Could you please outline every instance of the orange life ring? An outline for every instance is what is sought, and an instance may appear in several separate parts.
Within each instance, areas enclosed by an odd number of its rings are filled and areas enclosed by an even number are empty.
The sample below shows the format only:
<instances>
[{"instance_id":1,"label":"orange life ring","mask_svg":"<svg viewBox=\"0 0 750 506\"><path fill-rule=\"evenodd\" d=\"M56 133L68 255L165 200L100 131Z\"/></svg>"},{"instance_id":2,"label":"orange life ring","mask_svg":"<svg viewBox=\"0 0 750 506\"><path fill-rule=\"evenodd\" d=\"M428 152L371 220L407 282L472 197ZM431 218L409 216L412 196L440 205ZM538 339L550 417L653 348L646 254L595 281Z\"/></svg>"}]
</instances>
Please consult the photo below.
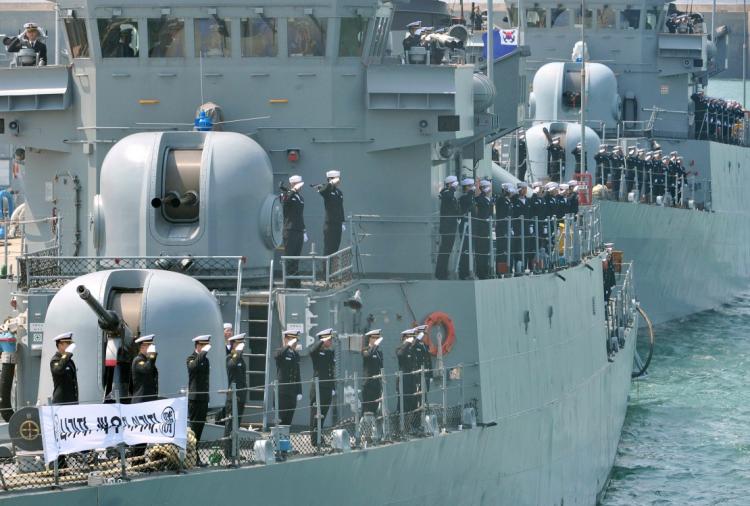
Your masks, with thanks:
<instances>
[{"instance_id":1,"label":"orange life ring","mask_svg":"<svg viewBox=\"0 0 750 506\"><path fill-rule=\"evenodd\" d=\"M451 319L447 313L437 311L432 313L426 318L424 323L427 327L425 331L425 341L429 348L430 353L434 356L438 356L437 346L430 340L430 332L433 326L438 325L443 326L446 332L446 336L443 341L442 346L442 355L447 355L451 350L455 344L456 339L455 332L455 327Z\"/></svg>"}]
</instances>

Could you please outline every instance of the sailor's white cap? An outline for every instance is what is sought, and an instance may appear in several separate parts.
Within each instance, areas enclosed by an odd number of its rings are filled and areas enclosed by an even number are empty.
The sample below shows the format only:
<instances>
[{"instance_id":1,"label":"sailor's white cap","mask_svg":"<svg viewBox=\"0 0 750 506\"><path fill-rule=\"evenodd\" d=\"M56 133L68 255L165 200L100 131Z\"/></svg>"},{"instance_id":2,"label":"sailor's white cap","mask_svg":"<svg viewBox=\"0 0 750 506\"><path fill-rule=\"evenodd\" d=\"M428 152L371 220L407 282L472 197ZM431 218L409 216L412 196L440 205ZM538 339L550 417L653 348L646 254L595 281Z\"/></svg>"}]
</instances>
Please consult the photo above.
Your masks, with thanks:
<instances>
[{"instance_id":1,"label":"sailor's white cap","mask_svg":"<svg viewBox=\"0 0 750 506\"><path fill-rule=\"evenodd\" d=\"M334 333L334 329L332 328L327 328L317 333L316 336L318 339L329 337Z\"/></svg>"},{"instance_id":2,"label":"sailor's white cap","mask_svg":"<svg viewBox=\"0 0 750 506\"><path fill-rule=\"evenodd\" d=\"M456 176L455 176L452 175L445 178L444 182L446 185L451 184L452 184L458 181Z\"/></svg>"},{"instance_id":3,"label":"sailor's white cap","mask_svg":"<svg viewBox=\"0 0 750 506\"><path fill-rule=\"evenodd\" d=\"M418 333L419 332L423 332L427 329L427 325L422 324L422 325L415 326L413 330Z\"/></svg>"},{"instance_id":4,"label":"sailor's white cap","mask_svg":"<svg viewBox=\"0 0 750 506\"><path fill-rule=\"evenodd\" d=\"M506 191L511 191L512 187L513 189L513 184L511 183L502 183L501 188Z\"/></svg>"},{"instance_id":5,"label":"sailor's white cap","mask_svg":"<svg viewBox=\"0 0 750 506\"><path fill-rule=\"evenodd\" d=\"M517 187L520 189L521 188L528 188L528 184L525 182L522 181L517 183Z\"/></svg>"},{"instance_id":6,"label":"sailor's white cap","mask_svg":"<svg viewBox=\"0 0 750 506\"><path fill-rule=\"evenodd\" d=\"M224 323L223 325L223 329L225 330L229 330L233 328L233 324L231 323Z\"/></svg>"},{"instance_id":7,"label":"sailor's white cap","mask_svg":"<svg viewBox=\"0 0 750 506\"><path fill-rule=\"evenodd\" d=\"M153 342L155 335L153 334L149 334L137 338L133 341L137 344L145 343L149 343Z\"/></svg>"},{"instance_id":8,"label":"sailor's white cap","mask_svg":"<svg viewBox=\"0 0 750 506\"><path fill-rule=\"evenodd\" d=\"M481 180L479 184L480 188L490 187L492 186L492 182L488 180L484 179L485 180Z\"/></svg>"},{"instance_id":9,"label":"sailor's white cap","mask_svg":"<svg viewBox=\"0 0 750 506\"><path fill-rule=\"evenodd\" d=\"M518 189L511 185L508 190L510 194L518 194Z\"/></svg>"},{"instance_id":10,"label":"sailor's white cap","mask_svg":"<svg viewBox=\"0 0 750 506\"><path fill-rule=\"evenodd\" d=\"M401 336L408 336L416 334L416 329L412 328L411 328L404 330L401 332Z\"/></svg>"},{"instance_id":11,"label":"sailor's white cap","mask_svg":"<svg viewBox=\"0 0 750 506\"><path fill-rule=\"evenodd\" d=\"M32 22L28 22L23 25L24 30L31 29L37 29L38 31L38 27L37 23Z\"/></svg>"},{"instance_id":12,"label":"sailor's white cap","mask_svg":"<svg viewBox=\"0 0 750 506\"><path fill-rule=\"evenodd\" d=\"M54 337L54 340L57 344L57 342L66 341L72 341L73 339L73 333L71 332L66 332Z\"/></svg>"},{"instance_id":13,"label":"sailor's white cap","mask_svg":"<svg viewBox=\"0 0 750 506\"><path fill-rule=\"evenodd\" d=\"M567 190L569 187L569 185L565 183L563 183L559 185L559 189L563 191Z\"/></svg>"},{"instance_id":14,"label":"sailor's white cap","mask_svg":"<svg viewBox=\"0 0 750 506\"><path fill-rule=\"evenodd\" d=\"M299 336L301 332L299 330L286 328L283 333L284 338L285 337L290 336L294 337L298 337Z\"/></svg>"},{"instance_id":15,"label":"sailor's white cap","mask_svg":"<svg viewBox=\"0 0 750 506\"><path fill-rule=\"evenodd\" d=\"M474 185L474 179L470 178L465 178L461 181L461 185L464 186L469 186Z\"/></svg>"},{"instance_id":16,"label":"sailor's white cap","mask_svg":"<svg viewBox=\"0 0 750 506\"><path fill-rule=\"evenodd\" d=\"M230 341L230 342L244 340L246 336L246 333L241 333L232 336L227 340Z\"/></svg>"},{"instance_id":17,"label":"sailor's white cap","mask_svg":"<svg viewBox=\"0 0 750 506\"><path fill-rule=\"evenodd\" d=\"M533 181L531 185L532 188L537 188L542 186L542 183L539 181Z\"/></svg>"},{"instance_id":18,"label":"sailor's white cap","mask_svg":"<svg viewBox=\"0 0 750 506\"><path fill-rule=\"evenodd\" d=\"M191 342L197 343L206 342L206 343L210 341L211 337L211 335L201 335L194 337Z\"/></svg>"},{"instance_id":19,"label":"sailor's white cap","mask_svg":"<svg viewBox=\"0 0 750 506\"><path fill-rule=\"evenodd\" d=\"M371 330L364 335L367 337L373 337L380 336L381 332L382 334L382 329L374 329L372 330Z\"/></svg>"},{"instance_id":20,"label":"sailor's white cap","mask_svg":"<svg viewBox=\"0 0 750 506\"><path fill-rule=\"evenodd\" d=\"M301 176L297 175L293 175L288 179L289 183L290 184L295 185L299 183L303 183L303 180Z\"/></svg>"},{"instance_id":21,"label":"sailor's white cap","mask_svg":"<svg viewBox=\"0 0 750 506\"><path fill-rule=\"evenodd\" d=\"M607 249L612 249L614 247L614 243L610 243L612 242L608 243L604 243L604 247Z\"/></svg>"},{"instance_id":22,"label":"sailor's white cap","mask_svg":"<svg viewBox=\"0 0 750 506\"><path fill-rule=\"evenodd\" d=\"M549 191L557 189L558 185L558 183L554 182L549 182L545 185L545 189Z\"/></svg>"},{"instance_id":23,"label":"sailor's white cap","mask_svg":"<svg viewBox=\"0 0 750 506\"><path fill-rule=\"evenodd\" d=\"M329 178L336 178L340 177L340 171L336 170L330 170L326 172L326 177Z\"/></svg>"},{"instance_id":24,"label":"sailor's white cap","mask_svg":"<svg viewBox=\"0 0 750 506\"><path fill-rule=\"evenodd\" d=\"M415 28L421 26L422 22L422 21L417 20L419 21L414 21L406 25L407 28Z\"/></svg>"},{"instance_id":25,"label":"sailor's white cap","mask_svg":"<svg viewBox=\"0 0 750 506\"><path fill-rule=\"evenodd\" d=\"M568 187L572 187L578 184L580 182L574 179L572 180L570 180L566 183L570 186Z\"/></svg>"}]
</instances>

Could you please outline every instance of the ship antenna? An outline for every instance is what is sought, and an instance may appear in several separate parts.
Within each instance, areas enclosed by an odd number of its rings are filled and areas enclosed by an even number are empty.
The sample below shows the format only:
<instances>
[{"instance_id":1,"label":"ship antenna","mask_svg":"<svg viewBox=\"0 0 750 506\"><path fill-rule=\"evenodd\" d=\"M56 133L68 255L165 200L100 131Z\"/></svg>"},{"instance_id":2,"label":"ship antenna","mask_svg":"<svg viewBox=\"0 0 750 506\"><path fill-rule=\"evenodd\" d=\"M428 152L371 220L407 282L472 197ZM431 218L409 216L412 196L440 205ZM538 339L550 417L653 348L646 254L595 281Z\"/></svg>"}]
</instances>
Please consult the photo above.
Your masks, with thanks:
<instances>
[{"instance_id":1,"label":"ship antenna","mask_svg":"<svg viewBox=\"0 0 750 506\"><path fill-rule=\"evenodd\" d=\"M747 13L747 1L743 0L743 47L742 56L743 60L742 69L743 102L742 106L744 110L747 109L747 86L746 82L747 66L747 42L748 38L747 27L748 22Z\"/></svg>"},{"instance_id":2,"label":"ship antenna","mask_svg":"<svg viewBox=\"0 0 750 506\"><path fill-rule=\"evenodd\" d=\"M203 73L203 52L202 49L199 53L199 70L200 76L199 74L200 88L200 95L201 103L200 101L201 106L206 103L205 102L204 98Z\"/></svg>"},{"instance_id":3,"label":"ship antenna","mask_svg":"<svg viewBox=\"0 0 750 506\"><path fill-rule=\"evenodd\" d=\"M586 15L585 6L585 0L581 0L581 41L582 45L581 52L581 77L580 81L581 91L580 107L581 135L581 148L580 152L581 168L583 173L586 173L588 168L587 165L585 137L585 119L586 97L586 85L585 87L586 75L585 68L587 47L585 39L585 19Z\"/></svg>"}]
</instances>

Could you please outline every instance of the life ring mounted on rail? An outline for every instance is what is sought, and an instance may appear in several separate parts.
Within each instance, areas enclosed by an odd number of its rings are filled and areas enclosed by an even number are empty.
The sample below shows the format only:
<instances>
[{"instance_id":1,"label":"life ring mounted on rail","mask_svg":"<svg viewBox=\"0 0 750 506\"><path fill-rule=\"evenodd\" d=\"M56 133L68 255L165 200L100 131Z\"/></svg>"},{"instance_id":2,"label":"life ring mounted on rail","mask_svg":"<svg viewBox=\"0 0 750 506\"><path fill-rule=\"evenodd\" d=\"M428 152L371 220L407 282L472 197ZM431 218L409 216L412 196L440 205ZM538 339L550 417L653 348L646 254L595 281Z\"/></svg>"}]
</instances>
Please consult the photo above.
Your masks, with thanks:
<instances>
[{"instance_id":1,"label":"life ring mounted on rail","mask_svg":"<svg viewBox=\"0 0 750 506\"><path fill-rule=\"evenodd\" d=\"M425 331L425 343L428 345L430 353L434 356L439 356L437 345L433 343L430 337L431 330L436 326L442 326L445 332L442 345L442 355L444 356L448 354L455 344L456 340L455 331L455 327L453 322L447 313L436 311L427 316L424 323L427 327Z\"/></svg>"}]
</instances>

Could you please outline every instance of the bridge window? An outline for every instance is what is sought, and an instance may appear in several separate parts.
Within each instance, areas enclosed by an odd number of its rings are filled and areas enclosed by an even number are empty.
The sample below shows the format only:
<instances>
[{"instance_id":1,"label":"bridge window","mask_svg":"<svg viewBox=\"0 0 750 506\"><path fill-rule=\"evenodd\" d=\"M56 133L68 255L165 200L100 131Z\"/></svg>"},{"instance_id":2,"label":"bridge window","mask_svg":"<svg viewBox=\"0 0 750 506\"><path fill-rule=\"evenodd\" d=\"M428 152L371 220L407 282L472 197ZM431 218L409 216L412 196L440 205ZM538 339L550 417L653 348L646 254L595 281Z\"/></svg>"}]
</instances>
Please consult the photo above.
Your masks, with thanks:
<instances>
[{"instance_id":1,"label":"bridge window","mask_svg":"<svg viewBox=\"0 0 750 506\"><path fill-rule=\"evenodd\" d=\"M137 57L139 53L139 39L136 20L128 18L108 18L97 20L102 57L105 58L126 58Z\"/></svg>"},{"instance_id":2,"label":"bridge window","mask_svg":"<svg viewBox=\"0 0 750 506\"><path fill-rule=\"evenodd\" d=\"M278 55L277 36L277 20L273 18L262 17L246 18L241 20L242 57L274 57Z\"/></svg>"},{"instance_id":3,"label":"bridge window","mask_svg":"<svg viewBox=\"0 0 750 506\"><path fill-rule=\"evenodd\" d=\"M546 10L543 8L534 7L536 8L530 8L526 10L526 26L534 28L542 28L546 27Z\"/></svg>"},{"instance_id":4,"label":"bridge window","mask_svg":"<svg viewBox=\"0 0 750 506\"><path fill-rule=\"evenodd\" d=\"M312 16L299 18L288 18L287 34L288 52L289 56L325 56L326 35L327 27L327 19L319 19Z\"/></svg>"},{"instance_id":5,"label":"bridge window","mask_svg":"<svg viewBox=\"0 0 750 506\"><path fill-rule=\"evenodd\" d=\"M624 9L620 14L620 29L627 30L638 30L640 23L640 16L641 12L640 9Z\"/></svg>"},{"instance_id":6,"label":"bridge window","mask_svg":"<svg viewBox=\"0 0 750 506\"><path fill-rule=\"evenodd\" d=\"M654 7L650 9L646 12L645 27L646 30L655 30L659 28L659 24L660 12L659 8Z\"/></svg>"},{"instance_id":7,"label":"bridge window","mask_svg":"<svg viewBox=\"0 0 750 506\"><path fill-rule=\"evenodd\" d=\"M344 57L361 57L366 36L368 23L366 19L361 17L356 17L352 18L345 18L341 19L341 23L339 45L339 56Z\"/></svg>"},{"instance_id":8,"label":"bridge window","mask_svg":"<svg viewBox=\"0 0 750 506\"><path fill-rule=\"evenodd\" d=\"M611 29L616 27L616 14L614 10L608 5L604 5L603 8L599 9L597 16L597 28Z\"/></svg>"},{"instance_id":9,"label":"bridge window","mask_svg":"<svg viewBox=\"0 0 750 506\"><path fill-rule=\"evenodd\" d=\"M64 22L70 48L70 56L73 58L89 58L89 45L85 20L77 18L66 18Z\"/></svg>"},{"instance_id":10,"label":"bridge window","mask_svg":"<svg viewBox=\"0 0 750 506\"><path fill-rule=\"evenodd\" d=\"M551 13L551 27L567 27L571 26L571 13L570 9L566 8L559 4L557 8L552 8Z\"/></svg>"},{"instance_id":11,"label":"bridge window","mask_svg":"<svg viewBox=\"0 0 750 506\"><path fill-rule=\"evenodd\" d=\"M148 18L147 23L149 50L148 57L184 57L185 38L184 31L184 20L172 17L164 17L158 18Z\"/></svg>"},{"instance_id":12,"label":"bridge window","mask_svg":"<svg viewBox=\"0 0 750 506\"><path fill-rule=\"evenodd\" d=\"M194 19L195 48L195 56L198 57L202 54L203 57L231 57L230 20L223 20L215 16L211 18L198 18Z\"/></svg>"},{"instance_id":13,"label":"bridge window","mask_svg":"<svg viewBox=\"0 0 750 506\"><path fill-rule=\"evenodd\" d=\"M585 9L583 17L581 14L581 9L580 7L576 9L575 22L576 27L580 28L583 22L584 28L592 28L593 11L590 9Z\"/></svg>"}]
</instances>

